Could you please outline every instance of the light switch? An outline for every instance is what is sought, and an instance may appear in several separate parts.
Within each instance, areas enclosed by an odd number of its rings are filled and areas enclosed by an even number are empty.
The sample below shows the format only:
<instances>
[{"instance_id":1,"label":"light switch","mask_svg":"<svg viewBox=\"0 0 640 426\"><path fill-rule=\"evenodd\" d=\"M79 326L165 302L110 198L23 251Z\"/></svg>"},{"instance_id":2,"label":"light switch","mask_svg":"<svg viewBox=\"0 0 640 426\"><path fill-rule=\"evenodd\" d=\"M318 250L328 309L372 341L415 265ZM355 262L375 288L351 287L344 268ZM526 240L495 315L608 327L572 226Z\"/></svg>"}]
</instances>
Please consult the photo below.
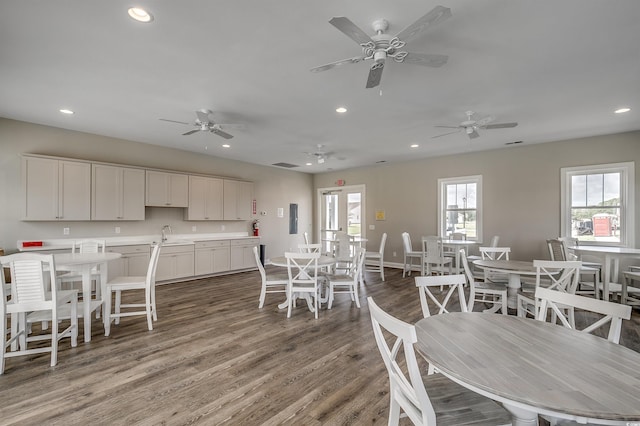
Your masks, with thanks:
<instances>
[{"instance_id":1,"label":"light switch","mask_svg":"<svg viewBox=\"0 0 640 426\"><path fill-rule=\"evenodd\" d=\"M369 225L369 230L375 230L375 225Z\"/></svg>"}]
</instances>

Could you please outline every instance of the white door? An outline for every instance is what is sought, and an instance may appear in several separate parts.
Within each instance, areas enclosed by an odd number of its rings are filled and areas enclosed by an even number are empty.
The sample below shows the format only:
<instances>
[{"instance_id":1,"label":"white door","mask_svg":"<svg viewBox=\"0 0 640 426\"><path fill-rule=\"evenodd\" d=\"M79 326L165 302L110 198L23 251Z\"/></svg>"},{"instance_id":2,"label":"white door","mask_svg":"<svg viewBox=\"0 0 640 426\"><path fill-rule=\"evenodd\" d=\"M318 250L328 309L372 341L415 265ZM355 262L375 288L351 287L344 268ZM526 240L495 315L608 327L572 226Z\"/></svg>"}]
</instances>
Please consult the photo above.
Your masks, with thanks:
<instances>
[{"instance_id":1,"label":"white door","mask_svg":"<svg viewBox=\"0 0 640 426\"><path fill-rule=\"evenodd\" d=\"M320 209L319 216L319 231L320 239L326 246L326 250L330 249L327 241L333 240L335 233L339 231L346 231L348 235L360 238L365 238L366 233L364 220L365 216L364 206L365 206L365 185L356 185L331 188L322 188L318 189L318 205Z\"/></svg>"}]
</instances>

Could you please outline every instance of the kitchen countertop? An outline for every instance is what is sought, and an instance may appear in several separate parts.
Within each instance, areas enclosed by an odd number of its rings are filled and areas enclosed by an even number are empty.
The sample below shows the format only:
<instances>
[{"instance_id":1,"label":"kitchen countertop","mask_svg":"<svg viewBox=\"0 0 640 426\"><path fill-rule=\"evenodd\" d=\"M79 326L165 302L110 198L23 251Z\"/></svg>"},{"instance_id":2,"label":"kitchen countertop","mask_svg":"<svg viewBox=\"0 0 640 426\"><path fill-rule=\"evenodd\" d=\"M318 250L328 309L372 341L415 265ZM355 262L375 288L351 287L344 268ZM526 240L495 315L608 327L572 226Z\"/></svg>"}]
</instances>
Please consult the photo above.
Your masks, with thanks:
<instances>
[{"instance_id":1,"label":"kitchen countertop","mask_svg":"<svg viewBox=\"0 0 640 426\"><path fill-rule=\"evenodd\" d=\"M19 251L66 250L71 249L73 241L85 239L98 239L105 240L107 247L112 246L117 246L147 244L152 244L161 239L161 234L155 235L126 236L116 237L85 237L58 239L28 240L17 240L17 247ZM234 233L185 234L173 234L169 235L166 244L171 245L183 245L194 244L200 241L225 240L242 239L260 239L260 237L249 236L247 232L236 232ZM24 241L42 241L42 246L27 247L23 247Z\"/></svg>"}]
</instances>

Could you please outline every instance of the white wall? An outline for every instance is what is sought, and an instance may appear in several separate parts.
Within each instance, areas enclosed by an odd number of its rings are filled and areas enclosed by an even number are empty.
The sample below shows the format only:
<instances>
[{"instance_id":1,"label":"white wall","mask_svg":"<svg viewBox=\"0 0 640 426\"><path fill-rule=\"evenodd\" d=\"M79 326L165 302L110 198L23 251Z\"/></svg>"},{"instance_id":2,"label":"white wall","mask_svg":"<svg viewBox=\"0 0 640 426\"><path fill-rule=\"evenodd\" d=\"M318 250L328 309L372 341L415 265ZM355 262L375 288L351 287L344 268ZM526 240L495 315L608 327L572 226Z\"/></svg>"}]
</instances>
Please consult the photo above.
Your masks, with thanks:
<instances>
[{"instance_id":1,"label":"white wall","mask_svg":"<svg viewBox=\"0 0 640 426\"><path fill-rule=\"evenodd\" d=\"M242 179L254 182L257 211L267 211L267 216L256 216L260 221L261 242L267 246L267 257L278 255L302 240L302 231L311 230L312 216L312 175L273 167L267 167L151 145L0 118L0 247L7 252L16 251L16 240L31 239L64 238L63 227L70 227L70 238L97 236L115 236L115 224L121 228L121 236L159 234L163 224L170 224L175 234L189 234L194 224L198 233L211 233L244 231L251 232L251 222L205 221L183 221L184 209L147 207L145 221L112 222L24 222L20 220L23 195L21 191L21 153L39 154L206 174ZM288 215L290 203L297 203L299 207L299 235L288 235ZM276 218L278 207L284 208L285 218Z\"/></svg>"},{"instance_id":2,"label":"white wall","mask_svg":"<svg viewBox=\"0 0 640 426\"><path fill-rule=\"evenodd\" d=\"M314 188L333 187L338 179L344 179L347 185L366 184L366 224L375 224L375 231L367 231L368 250L378 246L382 232L388 232L384 261L401 263L403 254L401 235L403 231L409 232L417 249L420 236L437 234L437 179L442 178L476 175L483 175L484 239L488 243L492 235L500 235L500 245L511 246L514 259L548 258L545 239L559 237L560 227L560 171L561 167L633 161L640 165L640 131L533 145L516 145L496 150L477 152L318 174L314 176ZM635 213L636 246L640 241L640 172L636 170ZM386 221L375 221L375 210L385 210Z\"/></svg>"}]
</instances>

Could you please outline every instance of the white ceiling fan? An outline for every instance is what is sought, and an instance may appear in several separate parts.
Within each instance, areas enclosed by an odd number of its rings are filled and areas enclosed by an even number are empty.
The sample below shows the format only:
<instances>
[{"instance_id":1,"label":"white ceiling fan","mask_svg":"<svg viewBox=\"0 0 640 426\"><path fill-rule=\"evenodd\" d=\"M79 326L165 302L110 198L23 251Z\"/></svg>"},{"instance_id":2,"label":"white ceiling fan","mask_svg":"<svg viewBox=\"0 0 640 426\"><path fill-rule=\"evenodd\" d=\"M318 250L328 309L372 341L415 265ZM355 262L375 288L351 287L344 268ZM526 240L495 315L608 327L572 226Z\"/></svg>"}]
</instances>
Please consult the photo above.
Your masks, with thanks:
<instances>
[{"instance_id":1,"label":"white ceiling fan","mask_svg":"<svg viewBox=\"0 0 640 426\"><path fill-rule=\"evenodd\" d=\"M333 152L327 151L323 149L325 145L319 144L316 146L317 150L313 152L304 152L309 156L315 158L317 164L324 164L326 160L333 157L335 153Z\"/></svg>"},{"instance_id":2,"label":"white ceiling fan","mask_svg":"<svg viewBox=\"0 0 640 426\"><path fill-rule=\"evenodd\" d=\"M159 120L187 125L191 125L197 128L186 132L182 135L190 135L200 131L210 132L227 139L233 138L234 136L224 131L223 128L230 127L239 127L238 125L228 124L223 124L215 123L212 118L213 114L212 110L203 109L201 110L195 111L197 118L194 123L190 123L179 121L160 118Z\"/></svg>"},{"instance_id":3,"label":"white ceiling fan","mask_svg":"<svg viewBox=\"0 0 640 426\"><path fill-rule=\"evenodd\" d=\"M458 130L434 136L431 138L436 138L460 132L463 129L470 139L473 139L479 137L478 129L495 129L516 127L518 123L517 122L499 123L489 124L496 119L492 116L488 116L478 120L472 118L475 113L472 111L467 111L465 114L467 115L467 119L456 126L434 126L440 128L447 128L456 129Z\"/></svg>"},{"instance_id":4,"label":"white ceiling fan","mask_svg":"<svg viewBox=\"0 0 640 426\"><path fill-rule=\"evenodd\" d=\"M342 32L361 46L363 55L346 59L316 67L311 69L312 72L321 72L346 63L356 63L367 60L373 60L365 88L371 88L379 86L386 59L391 57L396 62L414 64L433 67L440 67L447 62L449 56L436 54L412 53L402 50L405 44L429 27L433 26L451 17L451 9L441 6L436 7L395 36L385 33L389 26L388 20L380 19L373 22L374 35L370 36L346 17L334 17L329 22Z\"/></svg>"}]
</instances>

